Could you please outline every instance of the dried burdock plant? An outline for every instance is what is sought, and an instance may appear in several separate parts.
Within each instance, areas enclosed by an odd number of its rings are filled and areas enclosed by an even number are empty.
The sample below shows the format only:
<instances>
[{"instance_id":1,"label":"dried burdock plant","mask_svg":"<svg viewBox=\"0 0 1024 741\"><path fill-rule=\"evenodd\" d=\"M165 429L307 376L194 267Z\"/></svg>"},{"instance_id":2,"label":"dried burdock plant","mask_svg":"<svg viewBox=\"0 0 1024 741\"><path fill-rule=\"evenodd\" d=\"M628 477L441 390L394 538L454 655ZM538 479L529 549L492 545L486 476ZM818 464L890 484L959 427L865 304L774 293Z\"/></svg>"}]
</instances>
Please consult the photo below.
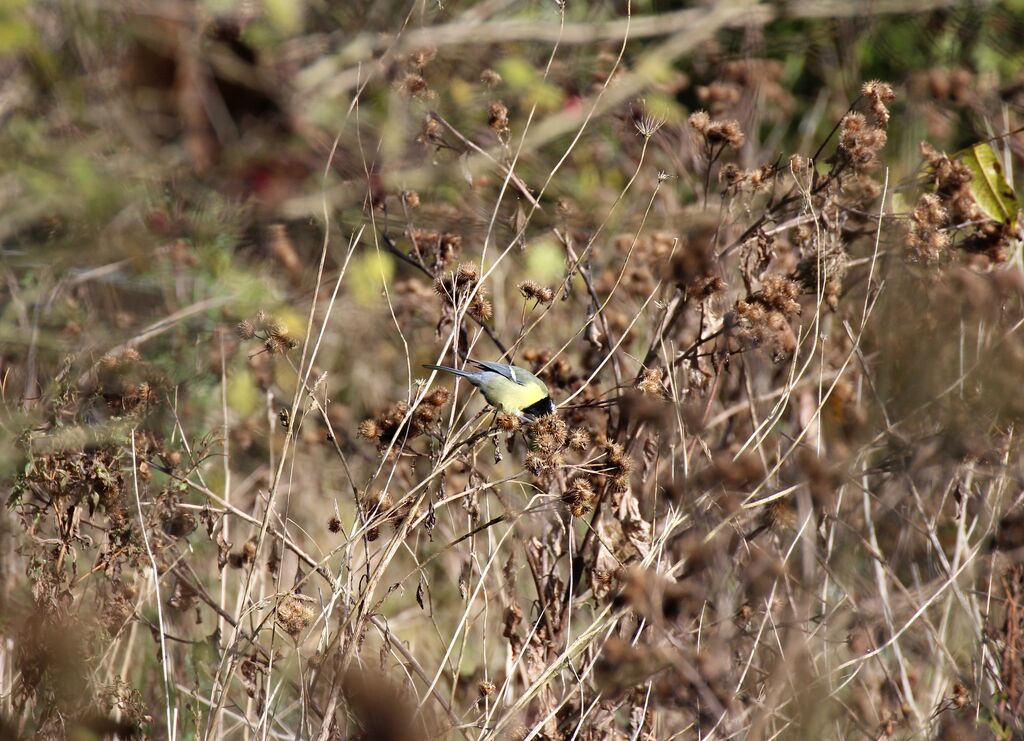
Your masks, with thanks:
<instances>
[{"instance_id":1,"label":"dried burdock plant","mask_svg":"<svg viewBox=\"0 0 1024 741\"><path fill-rule=\"evenodd\" d=\"M285 595L279 599L276 609L276 619L286 633L295 638L305 631L315 618L314 601L311 597L297 593Z\"/></svg>"},{"instance_id":2,"label":"dried burdock plant","mask_svg":"<svg viewBox=\"0 0 1024 741\"><path fill-rule=\"evenodd\" d=\"M495 101L490 104L488 114L488 125L501 141L505 141L509 135L509 112L505 104L500 101Z\"/></svg>"},{"instance_id":3,"label":"dried burdock plant","mask_svg":"<svg viewBox=\"0 0 1024 741\"><path fill-rule=\"evenodd\" d=\"M925 7L846 8L764 3L742 8L704 2L677 12L593 5L585 18L519 17L501 2L456 18L429 3L413 16L386 0L372 12L218 11L196 27L171 8L157 25L141 10L92 7L84 19L58 2L27 15L5 68L0 147L7 157L0 253L0 736L378 739L470 737L551 739L1017 737L1024 735L1024 527L1020 504L1024 302L1016 179L1024 85L1011 64L1024 47L1012 3L948 13ZM527 367L547 384L555 411L533 420L457 402L450 384L424 380L420 366L475 358ZM842 75L820 61L840 52Z\"/></svg>"},{"instance_id":4,"label":"dried burdock plant","mask_svg":"<svg viewBox=\"0 0 1024 741\"><path fill-rule=\"evenodd\" d=\"M261 310L252 320L243 320L236 325L235 332L239 339L243 341L258 340L262 342L262 349L257 354L265 352L271 355L278 355L283 354L297 347L298 342L289 336L286 328L271 315Z\"/></svg>"},{"instance_id":5,"label":"dried burdock plant","mask_svg":"<svg viewBox=\"0 0 1024 741\"><path fill-rule=\"evenodd\" d=\"M877 156L887 141L887 134L884 128L870 124L862 113L853 112L846 115L842 120L839 133L839 146L838 153L842 162L849 164L856 171L867 171L878 166Z\"/></svg>"},{"instance_id":6,"label":"dried burdock plant","mask_svg":"<svg viewBox=\"0 0 1024 741\"><path fill-rule=\"evenodd\" d=\"M550 287L542 286L532 281L524 281L518 285L518 289L525 299L535 301L539 304L549 304L554 300L555 296L554 292Z\"/></svg>"}]
</instances>

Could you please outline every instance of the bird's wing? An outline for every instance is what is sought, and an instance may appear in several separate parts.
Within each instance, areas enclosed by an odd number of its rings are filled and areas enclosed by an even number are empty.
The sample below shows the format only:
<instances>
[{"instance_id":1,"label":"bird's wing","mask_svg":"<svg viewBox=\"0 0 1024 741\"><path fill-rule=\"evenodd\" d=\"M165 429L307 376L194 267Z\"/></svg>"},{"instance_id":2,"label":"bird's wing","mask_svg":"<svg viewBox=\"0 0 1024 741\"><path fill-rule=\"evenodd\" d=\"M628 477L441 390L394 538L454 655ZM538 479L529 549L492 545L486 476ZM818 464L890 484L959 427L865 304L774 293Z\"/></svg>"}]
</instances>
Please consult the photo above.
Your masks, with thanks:
<instances>
[{"instance_id":1,"label":"bird's wing","mask_svg":"<svg viewBox=\"0 0 1024 741\"><path fill-rule=\"evenodd\" d=\"M424 364L422 367L434 370L443 371L457 376L466 378L475 381L480 375L480 371L468 371L448 366L429 364Z\"/></svg>"},{"instance_id":2,"label":"bird's wing","mask_svg":"<svg viewBox=\"0 0 1024 741\"><path fill-rule=\"evenodd\" d=\"M489 371L496 373L519 385L525 385L525 379L517 374L513 366L474 359L469 361L470 362Z\"/></svg>"}]
</instances>

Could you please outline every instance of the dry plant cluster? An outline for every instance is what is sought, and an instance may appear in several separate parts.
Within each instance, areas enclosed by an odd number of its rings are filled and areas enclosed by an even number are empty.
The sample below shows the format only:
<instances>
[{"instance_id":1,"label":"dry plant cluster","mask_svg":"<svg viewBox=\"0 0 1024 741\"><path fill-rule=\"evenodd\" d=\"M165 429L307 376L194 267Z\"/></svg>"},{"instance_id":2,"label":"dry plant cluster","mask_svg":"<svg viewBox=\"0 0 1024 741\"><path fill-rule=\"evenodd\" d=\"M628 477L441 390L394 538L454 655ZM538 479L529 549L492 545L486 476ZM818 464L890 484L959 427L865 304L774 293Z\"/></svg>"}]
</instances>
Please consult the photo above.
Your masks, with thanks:
<instances>
[{"instance_id":1,"label":"dry plant cluster","mask_svg":"<svg viewBox=\"0 0 1024 741\"><path fill-rule=\"evenodd\" d=\"M14 53L0 59L0 152L17 167L0 176L7 212L0 216L0 738L333 739L1024 738L1024 486L1018 424L1024 417L1024 279L1012 173L1022 162L1023 81L990 58L1024 21L1000 5L966 11L951 3L714 3L656 14L648 5L419 2L369 4L146 3L38 4L5 18ZM466 383L421 368L424 363L461 364L471 357L524 365L548 383L558 412L531 422L489 410ZM901 44L925 49L907 65L883 55Z\"/></svg>"}]
</instances>

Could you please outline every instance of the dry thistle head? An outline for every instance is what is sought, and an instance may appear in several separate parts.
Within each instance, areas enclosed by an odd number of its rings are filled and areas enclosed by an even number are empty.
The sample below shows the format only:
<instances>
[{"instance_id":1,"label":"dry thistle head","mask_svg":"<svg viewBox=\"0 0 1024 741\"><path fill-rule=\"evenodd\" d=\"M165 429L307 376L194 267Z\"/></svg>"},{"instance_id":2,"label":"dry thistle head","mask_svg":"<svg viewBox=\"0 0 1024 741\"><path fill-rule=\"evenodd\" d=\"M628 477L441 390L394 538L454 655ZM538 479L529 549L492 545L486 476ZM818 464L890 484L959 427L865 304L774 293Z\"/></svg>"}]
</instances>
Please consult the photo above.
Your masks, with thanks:
<instances>
[{"instance_id":1,"label":"dry thistle head","mask_svg":"<svg viewBox=\"0 0 1024 741\"><path fill-rule=\"evenodd\" d=\"M565 448L567 440L568 432L566 425L557 415L548 415L537 420L527 427L527 434L530 440L532 449L547 457Z\"/></svg>"},{"instance_id":2,"label":"dry thistle head","mask_svg":"<svg viewBox=\"0 0 1024 741\"><path fill-rule=\"evenodd\" d=\"M761 517L761 521L767 529L774 532L783 529L792 528L796 522L797 514L792 502L789 497L781 497L770 502L764 506Z\"/></svg>"},{"instance_id":3,"label":"dry thistle head","mask_svg":"<svg viewBox=\"0 0 1024 741\"><path fill-rule=\"evenodd\" d=\"M700 110L691 114L688 119L689 124L698 134L705 135L711 124L711 119L709 115L706 111Z\"/></svg>"},{"instance_id":4,"label":"dry thistle head","mask_svg":"<svg viewBox=\"0 0 1024 741\"><path fill-rule=\"evenodd\" d=\"M862 172L870 169L877 164L877 155L887 142L887 135L884 129L868 124L864 114L854 112L846 115L840 124L839 143L839 154L847 160L856 172Z\"/></svg>"},{"instance_id":5,"label":"dry thistle head","mask_svg":"<svg viewBox=\"0 0 1024 741\"><path fill-rule=\"evenodd\" d=\"M879 126L885 126L889 123L890 114L886 104L892 102L895 98L895 94L889 84L877 80L873 80L863 84L861 92L868 100L873 113Z\"/></svg>"},{"instance_id":6,"label":"dry thistle head","mask_svg":"<svg viewBox=\"0 0 1024 741\"><path fill-rule=\"evenodd\" d=\"M949 220L949 215L937 194L927 193L922 195L911 214L911 220L906 239L908 258L912 261L928 264L938 262L950 245L950 239L944 228Z\"/></svg>"},{"instance_id":7,"label":"dry thistle head","mask_svg":"<svg viewBox=\"0 0 1024 741\"><path fill-rule=\"evenodd\" d=\"M438 387L430 392L424 399L425 403L433 407L440 407L447 403L450 397L450 389L443 387Z\"/></svg>"},{"instance_id":8,"label":"dry thistle head","mask_svg":"<svg viewBox=\"0 0 1024 741\"><path fill-rule=\"evenodd\" d=\"M440 235L437 245L437 250L438 260L444 265L450 264L458 255L461 251L462 247L462 236L454 233L445 232Z\"/></svg>"},{"instance_id":9,"label":"dry thistle head","mask_svg":"<svg viewBox=\"0 0 1024 741\"><path fill-rule=\"evenodd\" d=\"M389 515L394 506L394 501L390 494L386 492L372 491L364 495L362 502L365 517L368 521L376 519L383 521L384 518Z\"/></svg>"},{"instance_id":10,"label":"dry thistle head","mask_svg":"<svg viewBox=\"0 0 1024 741\"><path fill-rule=\"evenodd\" d=\"M368 440L376 440L380 438L382 433L382 430L376 419L369 418L362 421L358 427L358 435Z\"/></svg>"},{"instance_id":11,"label":"dry thistle head","mask_svg":"<svg viewBox=\"0 0 1024 741\"><path fill-rule=\"evenodd\" d=\"M493 306L489 300L485 298L478 292L471 302L468 311L469 315L479 322L484 323L490 321L493 317Z\"/></svg>"},{"instance_id":12,"label":"dry thistle head","mask_svg":"<svg viewBox=\"0 0 1024 741\"><path fill-rule=\"evenodd\" d=\"M801 313L801 308L797 299L801 293L801 286L796 281L781 275L774 274L763 277L761 290L756 299L769 310L778 312L785 316L795 316Z\"/></svg>"},{"instance_id":13,"label":"dry thistle head","mask_svg":"<svg viewBox=\"0 0 1024 741\"><path fill-rule=\"evenodd\" d=\"M408 97L421 97L425 95L429 92L429 87L426 80L421 75L414 73L408 73L399 85L399 91L404 95Z\"/></svg>"},{"instance_id":14,"label":"dry thistle head","mask_svg":"<svg viewBox=\"0 0 1024 741\"><path fill-rule=\"evenodd\" d=\"M499 73L492 69L488 68L481 73L480 81L485 85L492 88L500 85L503 81L503 79Z\"/></svg>"},{"instance_id":15,"label":"dry thistle head","mask_svg":"<svg viewBox=\"0 0 1024 741\"><path fill-rule=\"evenodd\" d=\"M655 368L644 369L641 379L637 385L638 390L645 395L661 395L663 390L661 379L662 377L662 370Z\"/></svg>"},{"instance_id":16,"label":"dry thistle head","mask_svg":"<svg viewBox=\"0 0 1024 741\"><path fill-rule=\"evenodd\" d=\"M424 120L420 135L417 137L417 141L422 144L431 144L437 146L443 145L443 139L441 133L441 125L433 116L427 115Z\"/></svg>"},{"instance_id":17,"label":"dry thistle head","mask_svg":"<svg viewBox=\"0 0 1024 741\"><path fill-rule=\"evenodd\" d=\"M548 466L547 460L540 455L534 452L528 452L524 458L524 466L528 471L534 475L540 475Z\"/></svg>"},{"instance_id":18,"label":"dry thistle head","mask_svg":"<svg viewBox=\"0 0 1024 741\"><path fill-rule=\"evenodd\" d=\"M422 69L435 58L437 51L435 47L425 47L411 53L408 60L410 65L417 69Z\"/></svg>"},{"instance_id":19,"label":"dry thistle head","mask_svg":"<svg viewBox=\"0 0 1024 741\"><path fill-rule=\"evenodd\" d=\"M358 427L358 435L368 440L376 440L378 444L378 451L382 452L391 447L389 455L396 456L405 443L425 433L436 421L437 407L428 402L419 404L409 415L410 405L405 400L396 402L375 417L363 420ZM400 441L402 445L391 446L392 441ZM444 392L434 399L439 400ZM407 426L403 427L408 415Z\"/></svg>"},{"instance_id":20,"label":"dry thistle head","mask_svg":"<svg viewBox=\"0 0 1024 741\"><path fill-rule=\"evenodd\" d=\"M713 146L719 144L730 147L734 149L739 149L743 144L745 140L745 136L736 120L726 120L722 121L713 121L704 134L709 144Z\"/></svg>"},{"instance_id":21,"label":"dry thistle head","mask_svg":"<svg viewBox=\"0 0 1024 741\"><path fill-rule=\"evenodd\" d=\"M691 127L709 147L723 146L738 149L744 143L745 137L738 122L734 120L714 120L704 111L697 111L690 115L688 122Z\"/></svg>"},{"instance_id":22,"label":"dry thistle head","mask_svg":"<svg viewBox=\"0 0 1024 741\"><path fill-rule=\"evenodd\" d=\"M738 103L742 96L742 88L736 82L719 80L715 80L709 84L698 86L696 91L698 100L703 104L708 105L714 112L722 112Z\"/></svg>"},{"instance_id":23,"label":"dry thistle head","mask_svg":"<svg viewBox=\"0 0 1024 741\"><path fill-rule=\"evenodd\" d=\"M255 327L251 321L247 320L242 320L236 327L236 334L240 340L249 340L255 337L256 331Z\"/></svg>"},{"instance_id":24,"label":"dry thistle head","mask_svg":"<svg viewBox=\"0 0 1024 741\"><path fill-rule=\"evenodd\" d=\"M573 517L581 517L591 510L596 497L592 481L587 476L577 476L571 480L562 499L567 505Z\"/></svg>"},{"instance_id":25,"label":"dry thistle head","mask_svg":"<svg viewBox=\"0 0 1024 741\"><path fill-rule=\"evenodd\" d=\"M518 430L522 427L522 423L518 417L499 412L496 417L496 423L499 428L500 429L506 432L514 432Z\"/></svg>"},{"instance_id":26,"label":"dry thistle head","mask_svg":"<svg viewBox=\"0 0 1024 741\"><path fill-rule=\"evenodd\" d=\"M458 265L455 275L455 281L458 288L475 285L479 281L480 275L479 268L475 262L463 262Z\"/></svg>"},{"instance_id":27,"label":"dry thistle head","mask_svg":"<svg viewBox=\"0 0 1024 741\"><path fill-rule=\"evenodd\" d=\"M584 428L578 427L571 429L568 435L568 447L573 450L580 453L584 452L590 447L591 439L590 433Z\"/></svg>"},{"instance_id":28,"label":"dry thistle head","mask_svg":"<svg viewBox=\"0 0 1024 741\"><path fill-rule=\"evenodd\" d=\"M297 342L281 332L274 332L269 335L264 342L264 350L271 355L285 353L289 350L293 349L297 346Z\"/></svg>"},{"instance_id":29,"label":"dry thistle head","mask_svg":"<svg viewBox=\"0 0 1024 741\"><path fill-rule=\"evenodd\" d=\"M410 209L417 209L420 205L420 199L419 194L415 191L407 190L402 192L402 199L405 206Z\"/></svg>"},{"instance_id":30,"label":"dry thistle head","mask_svg":"<svg viewBox=\"0 0 1024 741\"><path fill-rule=\"evenodd\" d=\"M522 295L528 300L532 299L542 304L549 304L554 300L555 294L553 290L549 287L543 286L533 281L528 280L520 283L517 287Z\"/></svg>"},{"instance_id":31,"label":"dry thistle head","mask_svg":"<svg viewBox=\"0 0 1024 741\"><path fill-rule=\"evenodd\" d=\"M458 265L456 269L450 272L438 274L434 281L433 287L435 292L446 299L450 304L454 304L460 297L464 297L476 288L476 297L483 299L486 295L486 286L479 284L480 274L478 266L473 262L463 262ZM456 254L456 250L452 250L451 255ZM443 244L443 240L438 242L439 246Z\"/></svg>"},{"instance_id":32,"label":"dry thistle head","mask_svg":"<svg viewBox=\"0 0 1024 741\"><path fill-rule=\"evenodd\" d=\"M635 467L633 459L626 454L622 445L613 441L606 441L603 446L606 458L603 468L611 479L611 486L614 491L621 492L629 489L631 475Z\"/></svg>"},{"instance_id":33,"label":"dry thistle head","mask_svg":"<svg viewBox=\"0 0 1024 741\"><path fill-rule=\"evenodd\" d=\"M307 628L313 620L315 615L312 605L313 599L305 595L294 593L285 595L278 603L276 613L277 620L282 627L291 637L295 638Z\"/></svg>"},{"instance_id":34,"label":"dry thistle head","mask_svg":"<svg viewBox=\"0 0 1024 741\"><path fill-rule=\"evenodd\" d=\"M437 411L435 407L427 404L422 404L416 408L410 421L410 435L417 435L421 434L429 428L436 420Z\"/></svg>"},{"instance_id":35,"label":"dry thistle head","mask_svg":"<svg viewBox=\"0 0 1024 741\"><path fill-rule=\"evenodd\" d=\"M273 317L261 308L257 313L255 319L255 326L257 330L270 332L277 331L279 328Z\"/></svg>"},{"instance_id":36,"label":"dry thistle head","mask_svg":"<svg viewBox=\"0 0 1024 741\"><path fill-rule=\"evenodd\" d=\"M503 138L509 134L509 114L508 109L502 101L495 101L490 104L488 114L488 126L497 134L499 138Z\"/></svg>"}]
</instances>

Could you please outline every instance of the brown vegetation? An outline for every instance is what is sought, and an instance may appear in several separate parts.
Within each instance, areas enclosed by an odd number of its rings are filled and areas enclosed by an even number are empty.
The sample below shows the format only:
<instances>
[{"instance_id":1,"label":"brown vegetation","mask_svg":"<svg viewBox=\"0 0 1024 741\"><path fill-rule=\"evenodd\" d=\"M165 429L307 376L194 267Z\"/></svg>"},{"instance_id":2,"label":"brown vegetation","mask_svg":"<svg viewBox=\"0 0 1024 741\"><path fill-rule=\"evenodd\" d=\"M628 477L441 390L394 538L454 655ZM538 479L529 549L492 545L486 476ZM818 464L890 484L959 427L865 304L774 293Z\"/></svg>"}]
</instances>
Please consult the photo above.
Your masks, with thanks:
<instances>
[{"instance_id":1,"label":"brown vegetation","mask_svg":"<svg viewBox=\"0 0 1024 741\"><path fill-rule=\"evenodd\" d=\"M1020 430L1024 415L1024 280L1013 172L1022 166L1021 75L1004 61L1020 54L1024 16L997 3L965 24L951 4L885 4L885 18L853 19L844 4L711 4L654 15L623 2L594 8L493 3L196 5L148 7L34 5L0 17L11 54L0 60L0 150L12 167L0 180L8 205L0 216L0 738L619 739L720 738L1017 738L1024 735L1024 525ZM465 381L423 370L422 364L461 365L469 357L517 363L546 381L559 410L536 421L490 412Z\"/></svg>"}]
</instances>

